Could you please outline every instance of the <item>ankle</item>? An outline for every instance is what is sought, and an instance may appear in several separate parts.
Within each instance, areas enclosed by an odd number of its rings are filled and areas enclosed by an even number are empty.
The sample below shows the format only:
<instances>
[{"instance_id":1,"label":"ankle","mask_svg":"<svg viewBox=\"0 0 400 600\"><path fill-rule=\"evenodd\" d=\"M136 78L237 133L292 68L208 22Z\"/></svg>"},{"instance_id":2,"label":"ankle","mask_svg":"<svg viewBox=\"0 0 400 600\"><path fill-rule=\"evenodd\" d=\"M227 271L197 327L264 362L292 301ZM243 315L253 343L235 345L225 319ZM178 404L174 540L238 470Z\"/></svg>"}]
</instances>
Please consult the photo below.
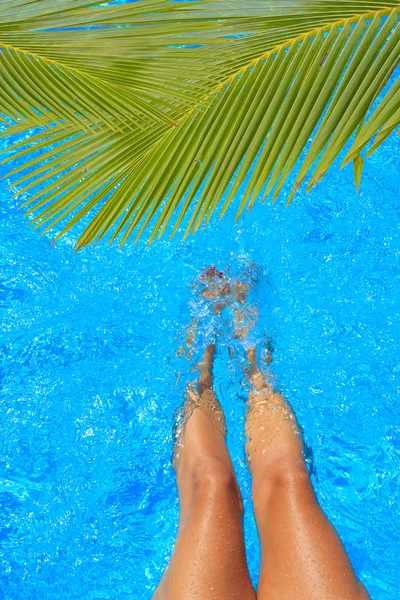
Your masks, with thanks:
<instances>
[{"instance_id":1,"label":"ankle","mask_svg":"<svg viewBox=\"0 0 400 600\"><path fill-rule=\"evenodd\" d=\"M205 374L201 374L198 382L197 383L197 390L200 396L201 396L208 390L212 391L212 384L213 384L211 375Z\"/></svg>"},{"instance_id":2,"label":"ankle","mask_svg":"<svg viewBox=\"0 0 400 600\"><path fill-rule=\"evenodd\" d=\"M258 372L258 368L256 360L256 348L254 347L255 348L250 348L246 350L246 355L249 366L248 375L250 379L251 380Z\"/></svg>"},{"instance_id":3,"label":"ankle","mask_svg":"<svg viewBox=\"0 0 400 600\"><path fill-rule=\"evenodd\" d=\"M200 374L199 380L197 385L198 391L200 395L207 389L212 389L213 382L212 369L214 356L216 348L215 344L210 344L206 349L204 356L202 360L198 365L199 370Z\"/></svg>"}]
</instances>

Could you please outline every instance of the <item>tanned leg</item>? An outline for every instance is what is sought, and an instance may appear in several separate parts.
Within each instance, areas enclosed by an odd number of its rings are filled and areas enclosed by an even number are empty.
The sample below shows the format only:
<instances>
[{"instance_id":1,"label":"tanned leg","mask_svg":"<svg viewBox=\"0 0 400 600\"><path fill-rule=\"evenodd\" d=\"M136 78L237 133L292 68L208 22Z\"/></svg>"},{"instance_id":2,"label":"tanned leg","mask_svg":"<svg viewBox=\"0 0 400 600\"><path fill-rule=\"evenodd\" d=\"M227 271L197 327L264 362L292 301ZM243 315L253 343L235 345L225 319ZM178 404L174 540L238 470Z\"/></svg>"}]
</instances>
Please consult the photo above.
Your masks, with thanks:
<instances>
[{"instance_id":1,"label":"tanned leg","mask_svg":"<svg viewBox=\"0 0 400 600\"><path fill-rule=\"evenodd\" d=\"M268 384L266 376L258 371L254 349L247 352L251 368L249 374L252 386L250 393L246 424L247 448L252 478L252 489L255 513L261 548L261 565L257 599L262 600L366 600L370 597L356 577L344 548L335 530L318 505L304 460L302 440L293 412L283 397Z\"/></svg>"},{"instance_id":2,"label":"tanned leg","mask_svg":"<svg viewBox=\"0 0 400 600\"><path fill-rule=\"evenodd\" d=\"M226 600L233 598L244 600L254 600L255 596L247 568L242 525L242 503L231 460L225 442L222 411L212 389L212 364L215 347L210 345L200 366L200 376L196 391L190 389L186 407L186 420L177 452L176 468L180 507L179 526L175 547L168 567L154 596L154 600Z\"/></svg>"}]
</instances>

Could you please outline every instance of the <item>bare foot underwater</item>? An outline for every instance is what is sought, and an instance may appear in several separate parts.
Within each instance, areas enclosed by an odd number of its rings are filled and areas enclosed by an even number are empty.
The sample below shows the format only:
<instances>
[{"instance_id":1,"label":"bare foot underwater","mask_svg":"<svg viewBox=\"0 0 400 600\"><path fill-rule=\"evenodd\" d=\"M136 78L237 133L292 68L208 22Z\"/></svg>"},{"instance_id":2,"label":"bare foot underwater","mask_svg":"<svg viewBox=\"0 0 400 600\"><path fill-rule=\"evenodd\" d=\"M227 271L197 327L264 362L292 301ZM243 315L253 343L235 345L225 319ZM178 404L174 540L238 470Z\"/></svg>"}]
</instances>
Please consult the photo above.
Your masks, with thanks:
<instances>
[{"instance_id":1,"label":"bare foot underwater","mask_svg":"<svg viewBox=\"0 0 400 600\"><path fill-rule=\"evenodd\" d=\"M257 308L247 306L248 283L240 280L230 281L212 266L200 277L203 285L200 294L209 302L216 319L230 302L234 305L233 328L237 337L245 342L243 348L248 365L246 372L249 388L245 426L247 459L252 478L252 496L261 552L261 563L257 591L253 588L247 565L242 521L243 513L242 498L226 443L226 429L224 415L213 388L213 361L218 339L206 344L202 358L197 366L198 374L196 383L188 386L177 430L173 464L175 469L179 498L179 528L173 554L152 600L255 600L369 600L369 595L357 578L341 541L317 502L304 458L301 431L290 405L275 389L270 368L272 350L268 350L266 359L261 360L260 349L252 345L249 333L257 317ZM193 344L196 336L195 324L188 344Z\"/></svg>"}]
</instances>

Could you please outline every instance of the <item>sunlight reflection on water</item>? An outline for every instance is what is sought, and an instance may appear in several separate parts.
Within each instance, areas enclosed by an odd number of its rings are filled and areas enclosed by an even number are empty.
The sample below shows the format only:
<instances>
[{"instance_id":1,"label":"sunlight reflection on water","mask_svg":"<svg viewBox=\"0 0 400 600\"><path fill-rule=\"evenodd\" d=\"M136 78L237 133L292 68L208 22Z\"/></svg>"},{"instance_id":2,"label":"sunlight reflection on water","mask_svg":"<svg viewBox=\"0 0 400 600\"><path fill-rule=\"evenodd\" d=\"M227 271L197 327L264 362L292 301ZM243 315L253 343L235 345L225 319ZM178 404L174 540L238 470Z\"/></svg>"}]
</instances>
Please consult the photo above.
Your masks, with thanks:
<instances>
[{"instance_id":1,"label":"sunlight reflection on water","mask_svg":"<svg viewBox=\"0 0 400 600\"><path fill-rule=\"evenodd\" d=\"M308 196L301 192L288 210L281 204L259 204L236 225L232 213L186 242L165 239L149 248L143 243L120 250L104 245L73 255L71 235L52 247L23 221L2 181L0 306L2 311L0 378L2 399L0 406L1 443L0 492L1 585L5 600L149 598L172 551L178 509L171 456L173 414L180 404L186 380L193 376L174 353L189 321L190 283L201 268L212 263L235 269L239 256L252 260L268 273L266 328L275 330L274 373L295 410L314 458L314 481L320 502L341 535L358 574L375 600L396 598L400 543L396 535L399 506L400 432L398 400L400 363L399 238L399 139L395 135L366 164L360 196L354 194L351 169L332 173ZM259 562L257 538L251 511L250 482L243 451L244 392L240 359L232 361L226 345L221 343L216 360L216 390L226 413L229 444L246 506L245 528L251 574L256 581Z\"/></svg>"}]
</instances>

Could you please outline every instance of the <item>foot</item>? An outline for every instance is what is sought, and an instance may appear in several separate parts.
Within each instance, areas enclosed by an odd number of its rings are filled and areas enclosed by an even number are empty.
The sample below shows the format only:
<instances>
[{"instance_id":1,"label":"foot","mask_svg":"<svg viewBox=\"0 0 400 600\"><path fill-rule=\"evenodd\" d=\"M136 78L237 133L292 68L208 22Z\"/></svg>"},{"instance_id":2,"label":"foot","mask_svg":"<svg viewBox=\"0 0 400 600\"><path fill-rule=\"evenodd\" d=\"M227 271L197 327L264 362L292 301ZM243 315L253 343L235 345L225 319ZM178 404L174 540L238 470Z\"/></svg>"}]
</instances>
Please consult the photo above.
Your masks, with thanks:
<instances>
[{"instance_id":1,"label":"foot","mask_svg":"<svg viewBox=\"0 0 400 600\"><path fill-rule=\"evenodd\" d=\"M233 295L234 297L237 301L239 305L244 305L246 301L247 296L249 289L249 285L243 281L239 280L236 280L233 284Z\"/></svg>"},{"instance_id":2,"label":"foot","mask_svg":"<svg viewBox=\"0 0 400 600\"><path fill-rule=\"evenodd\" d=\"M214 264L210 268L205 268L205 272L199 275L199 279L202 283L204 288L201 292L202 296L212 303L211 309L215 314L219 314L228 303L229 299L228 299L231 294L231 286L227 277L224 276L223 271L218 271Z\"/></svg>"},{"instance_id":3,"label":"foot","mask_svg":"<svg viewBox=\"0 0 400 600\"><path fill-rule=\"evenodd\" d=\"M218 320L214 317L218 315L228 303L231 292L230 284L228 280L221 271L216 270L215 264L210 267L205 269L205 272L201 273L198 278L200 283L193 286L193 293L196 298L200 297L205 299L209 305L209 309L196 302L191 305L194 307L195 313L185 334L185 340L176 352L177 357L184 355L188 360L193 358L193 356L203 344L198 344L198 340L202 333L205 338L216 338L216 329L218 326Z\"/></svg>"}]
</instances>

